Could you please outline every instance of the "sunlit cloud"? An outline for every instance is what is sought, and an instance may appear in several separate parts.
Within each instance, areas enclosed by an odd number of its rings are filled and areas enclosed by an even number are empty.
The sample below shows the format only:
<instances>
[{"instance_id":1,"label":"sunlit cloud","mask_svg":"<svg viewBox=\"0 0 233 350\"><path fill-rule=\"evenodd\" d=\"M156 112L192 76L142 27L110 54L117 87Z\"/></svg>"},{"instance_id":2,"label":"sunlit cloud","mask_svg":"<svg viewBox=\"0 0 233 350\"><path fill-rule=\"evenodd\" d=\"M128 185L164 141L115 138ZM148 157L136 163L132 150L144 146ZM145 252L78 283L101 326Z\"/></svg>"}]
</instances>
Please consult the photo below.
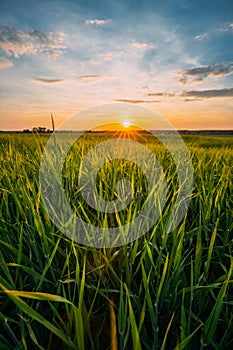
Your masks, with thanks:
<instances>
[{"instance_id":1,"label":"sunlit cloud","mask_svg":"<svg viewBox=\"0 0 233 350\"><path fill-rule=\"evenodd\" d=\"M210 77L216 77L214 78L224 77L233 73L233 62L228 62L230 63L218 63L207 66L198 67L189 69L185 69L179 72L179 74L183 77L179 79L179 82L184 84L188 83L197 82L203 81L205 78Z\"/></svg>"},{"instance_id":2,"label":"sunlit cloud","mask_svg":"<svg viewBox=\"0 0 233 350\"><path fill-rule=\"evenodd\" d=\"M10 26L4 26L0 31L0 48L4 51L7 56L12 56L18 58L23 55L28 54L46 53L48 55L61 54L62 50L66 48L64 44L64 40L65 36L64 32L43 32L36 30L29 32L25 32L17 28Z\"/></svg>"},{"instance_id":3,"label":"sunlit cloud","mask_svg":"<svg viewBox=\"0 0 233 350\"><path fill-rule=\"evenodd\" d=\"M34 81L45 83L50 84L55 84L60 83L64 81L63 79L56 79L50 78L46 78L36 77L38 78L33 78Z\"/></svg>"},{"instance_id":4,"label":"sunlit cloud","mask_svg":"<svg viewBox=\"0 0 233 350\"><path fill-rule=\"evenodd\" d=\"M13 66L13 63L11 61L7 60L0 60L0 69L8 68Z\"/></svg>"},{"instance_id":5,"label":"sunlit cloud","mask_svg":"<svg viewBox=\"0 0 233 350\"><path fill-rule=\"evenodd\" d=\"M106 80L113 79L115 78L113 76L101 75L97 75L93 74L91 75L83 75L78 77L77 80L78 81L84 83L91 84Z\"/></svg>"},{"instance_id":6,"label":"sunlit cloud","mask_svg":"<svg viewBox=\"0 0 233 350\"><path fill-rule=\"evenodd\" d=\"M133 41L131 44L131 46L137 49L144 49L153 48L153 46L148 44L149 43L141 42L137 42Z\"/></svg>"}]
</instances>

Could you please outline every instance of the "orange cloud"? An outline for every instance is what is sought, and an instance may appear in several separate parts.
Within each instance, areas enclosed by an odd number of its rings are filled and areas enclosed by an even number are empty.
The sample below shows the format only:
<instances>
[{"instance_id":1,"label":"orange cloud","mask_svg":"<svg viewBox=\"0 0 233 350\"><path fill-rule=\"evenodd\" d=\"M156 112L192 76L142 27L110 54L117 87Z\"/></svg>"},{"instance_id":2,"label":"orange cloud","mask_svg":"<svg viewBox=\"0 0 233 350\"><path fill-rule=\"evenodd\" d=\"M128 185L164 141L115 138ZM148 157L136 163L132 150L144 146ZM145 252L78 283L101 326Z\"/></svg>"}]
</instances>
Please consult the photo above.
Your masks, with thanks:
<instances>
[{"instance_id":1,"label":"orange cloud","mask_svg":"<svg viewBox=\"0 0 233 350\"><path fill-rule=\"evenodd\" d=\"M4 61L0 61L0 69L8 68L14 65L13 64L11 61L5 60Z\"/></svg>"}]
</instances>

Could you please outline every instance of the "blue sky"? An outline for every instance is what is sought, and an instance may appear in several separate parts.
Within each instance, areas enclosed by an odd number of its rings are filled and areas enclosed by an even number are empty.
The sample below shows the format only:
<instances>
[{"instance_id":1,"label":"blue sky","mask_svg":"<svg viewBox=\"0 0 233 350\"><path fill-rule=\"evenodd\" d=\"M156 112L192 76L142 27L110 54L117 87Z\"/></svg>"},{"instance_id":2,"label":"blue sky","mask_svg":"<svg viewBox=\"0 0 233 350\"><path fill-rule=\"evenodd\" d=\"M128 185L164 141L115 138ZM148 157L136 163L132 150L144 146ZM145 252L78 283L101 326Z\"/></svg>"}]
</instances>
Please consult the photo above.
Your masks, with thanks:
<instances>
[{"instance_id":1,"label":"blue sky","mask_svg":"<svg viewBox=\"0 0 233 350\"><path fill-rule=\"evenodd\" d=\"M198 0L124 1L107 0L97 1L27 1L2 0L0 18L0 129L22 129L40 125L50 127L50 111L54 114L57 125L73 114L98 104L117 102L128 103L144 106L163 115L179 129L233 129L233 2L229 0L217 1ZM85 129L85 120L81 126Z\"/></svg>"}]
</instances>

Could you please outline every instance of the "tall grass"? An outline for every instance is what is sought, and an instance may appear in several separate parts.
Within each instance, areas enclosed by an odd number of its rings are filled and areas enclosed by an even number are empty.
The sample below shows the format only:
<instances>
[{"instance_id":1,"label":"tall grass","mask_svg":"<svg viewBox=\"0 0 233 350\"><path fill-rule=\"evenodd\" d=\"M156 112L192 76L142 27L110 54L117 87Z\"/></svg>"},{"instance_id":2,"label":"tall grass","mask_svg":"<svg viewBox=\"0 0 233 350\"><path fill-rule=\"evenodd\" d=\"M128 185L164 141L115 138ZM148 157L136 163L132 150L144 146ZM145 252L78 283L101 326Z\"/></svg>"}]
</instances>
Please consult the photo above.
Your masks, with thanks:
<instances>
[{"instance_id":1,"label":"tall grass","mask_svg":"<svg viewBox=\"0 0 233 350\"><path fill-rule=\"evenodd\" d=\"M204 137L186 136L185 140L193 162L195 182L189 209L181 224L172 233L166 234L164 227L175 198L177 183L174 165L160 142L152 143L149 136L144 142L155 154L164 167L169 188L168 201L161 217L147 234L134 242L117 248L97 249L80 245L60 233L52 223L41 201L39 183L39 169L42 152L48 136L44 135L0 135L0 330L0 349L72 349L177 349L229 349L233 347L232 277L233 265L232 251L233 247L233 139L222 137ZM95 215L81 200L76 182L80 156L86 152L88 147L105 139L103 135L87 136L72 149L63 168L63 181L67 196L72 206L90 221L104 219ZM107 185L108 181L117 181L113 174L124 175L130 169L128 164L122 164L120 170L116 162L106 166L108 176L101 185L105 196L114 196ZM124 224L131 216L138 204L117 217L111 215L106 218L108 225ZM140 169L134 168L135 192L146 195L146 187ZM101 174L100 183L105 178Z\"/></svg>"}]
</instances>

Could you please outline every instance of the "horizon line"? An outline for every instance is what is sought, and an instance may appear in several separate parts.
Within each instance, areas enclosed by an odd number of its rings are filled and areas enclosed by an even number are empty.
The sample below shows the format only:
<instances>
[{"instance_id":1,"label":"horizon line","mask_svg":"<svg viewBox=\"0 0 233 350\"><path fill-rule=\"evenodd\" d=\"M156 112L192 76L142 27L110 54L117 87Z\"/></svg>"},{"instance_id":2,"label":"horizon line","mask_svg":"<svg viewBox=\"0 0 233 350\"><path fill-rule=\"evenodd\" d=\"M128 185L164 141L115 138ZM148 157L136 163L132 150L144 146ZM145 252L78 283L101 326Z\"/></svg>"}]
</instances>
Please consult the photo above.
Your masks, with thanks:
<instances>
[{"instance_id":1,"label":"horizon line","mask_svg":"<svg viewBox=\"0 0 233 350\"><path fill-rule=\"evenodd\" d=\"M115 132L119 132L123 130L103 129L98 130L80 129L68 129L54 130L47 128L42 128L46 130L44 131L33 131L33 127L32 129L27 128L29 129L0 129L0 133L43 133L64 132L75 132L94 133L111 132L111 133ZM143 129L139 130L137 129L133 129L129 130L125 129L125 132L129 133L130 132L135 132L135 131L140 133L147 132L147 133L154 132L233 132L233 128L231 129L185 129L181 128L183 129Z\"/></svg>"}]
</instances>

